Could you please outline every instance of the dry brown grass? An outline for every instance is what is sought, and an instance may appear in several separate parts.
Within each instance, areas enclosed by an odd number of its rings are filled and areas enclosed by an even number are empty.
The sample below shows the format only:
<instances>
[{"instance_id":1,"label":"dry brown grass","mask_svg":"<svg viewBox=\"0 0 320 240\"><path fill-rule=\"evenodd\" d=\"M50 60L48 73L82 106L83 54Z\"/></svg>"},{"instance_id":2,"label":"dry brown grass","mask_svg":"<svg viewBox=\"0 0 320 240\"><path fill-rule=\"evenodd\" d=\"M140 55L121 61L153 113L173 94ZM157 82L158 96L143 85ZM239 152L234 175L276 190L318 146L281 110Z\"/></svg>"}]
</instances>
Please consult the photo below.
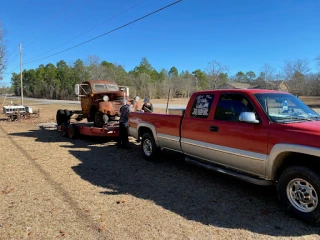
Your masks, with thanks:
<instances>
[{"instance_id":1,"label":"dry brown grass","mask_svg":"<svg viewBox=\"0 0 320 240\"><path fill-rule=\"evenodd\" d=\"M131 149L116 149L114 139L82 138L72 140L62 137L55 129L54 124L46 124L54 121L56 109L77 108L73 105L33 105L42 109L40 119L26 120L19 122L0 122L0 167L0 239L50 239L54 238L77 239L280 239L288 238L311 239L319 239L320 228L309 226L286 215L278 202L274 188L259 187L220 174L207 171L184 163L181 155L170 152L163 152L163 161L156 163L147 162L142 159L139 144L130 138Z\"/></svg>"}]
</instances>

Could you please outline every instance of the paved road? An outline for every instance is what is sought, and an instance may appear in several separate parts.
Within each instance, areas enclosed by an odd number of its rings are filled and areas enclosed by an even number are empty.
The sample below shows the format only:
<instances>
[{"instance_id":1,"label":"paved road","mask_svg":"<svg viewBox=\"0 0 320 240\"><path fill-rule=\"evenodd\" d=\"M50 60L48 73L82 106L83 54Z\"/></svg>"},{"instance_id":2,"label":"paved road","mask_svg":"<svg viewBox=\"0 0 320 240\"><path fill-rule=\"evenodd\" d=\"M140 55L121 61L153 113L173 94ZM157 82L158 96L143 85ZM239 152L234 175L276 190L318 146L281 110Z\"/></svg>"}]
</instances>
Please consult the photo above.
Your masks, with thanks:
<instances>
[{"instance_id":1,"label":"paved road","mask_svg":"<svg viewBox=\"0 0 320 240\"><path fill-rule=\"evenodd\" d=\"M24 100L28 100L33 101L38 103L34 103L31 105L38 105L55 104L74 104L79 105L80 103L80 101L64 100L57 100L47 99L29 98L24 98ZM183 108L183 109L187 106L185 105L173 104L169 104L169 108L172 109L179 109ZM152 105L156 108L166 108L166 104L154 104ZM11 97L7 97L7 99L20 99L20 97L13 96Z\"/></svg>"},{"instance_id":2,"label":"paved road","mask_svg":"<svg viewBox=\"0 0 320 240\"><path fill-rule=\"evenodd\" d=\"M26 100L37 102L36 104L31 104L33 105L37 105L54 104L80 104L80 101L64 100L57 100L47 99L29 98L23 98ZM186 105L176 104L169 104L169 108L172 109L181 109L181 108L185 109ZM160 108L164 109L166 108L166 104L154 104L152 105L156 108ZM20 99L20 97L17 97L13 96L11 97L7 97L7 99ZM314 108L313 110L320 114L320 108Z\"/></svg>"}]
</instances>

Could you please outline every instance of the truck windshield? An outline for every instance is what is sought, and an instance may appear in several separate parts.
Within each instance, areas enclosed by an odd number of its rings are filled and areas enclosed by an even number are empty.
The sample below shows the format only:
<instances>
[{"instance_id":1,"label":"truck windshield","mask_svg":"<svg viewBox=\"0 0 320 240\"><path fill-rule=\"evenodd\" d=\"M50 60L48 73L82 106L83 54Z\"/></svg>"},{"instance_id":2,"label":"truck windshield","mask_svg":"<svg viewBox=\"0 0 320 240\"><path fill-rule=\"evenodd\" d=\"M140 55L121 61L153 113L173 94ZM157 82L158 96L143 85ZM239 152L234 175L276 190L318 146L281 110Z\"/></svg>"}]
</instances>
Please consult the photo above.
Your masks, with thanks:
<instances>
[{"instance_id":1,"label":"truck windshield","mask_svg":"<svg viewBox=\"0 0 320 240\"><path fill-rule=\"evenodd\" d=\"M265 112L273 122L279 122L284 123L289 122L306 121L319 120L320 116L303 102L298 98L291 94L279 93L257 93L253 94L263 108Z\"/></svg>"},{"instance_id":2,"label":"truck windshield","mask_svg":"<svg viewBox=\"0 0 320 240\"><path fill-rule=\"evenodd\" d=\"M119 91L119 87L115 84L93 84L93 91L98 92L113 91Z\"/></svg>"}]
</instances>

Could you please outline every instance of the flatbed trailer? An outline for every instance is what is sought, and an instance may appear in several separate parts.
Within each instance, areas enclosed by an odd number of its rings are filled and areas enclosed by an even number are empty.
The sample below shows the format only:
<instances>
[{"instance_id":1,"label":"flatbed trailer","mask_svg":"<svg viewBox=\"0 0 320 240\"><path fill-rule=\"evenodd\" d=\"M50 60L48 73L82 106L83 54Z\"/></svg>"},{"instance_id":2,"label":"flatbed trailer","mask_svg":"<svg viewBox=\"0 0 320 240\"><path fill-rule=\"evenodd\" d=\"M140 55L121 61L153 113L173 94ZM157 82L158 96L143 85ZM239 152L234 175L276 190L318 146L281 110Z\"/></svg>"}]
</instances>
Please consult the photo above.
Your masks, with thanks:
<instances>
[{"instance_id":1,"label":"flatbed trailer","mask_svg":"<svg viewBox=\"0 0 320 240\"><path fill-rule=\"evenodd\" d=\"M73 139L81 135L91 136L104 137L114 137L118 136L119 130L119 124L117 121L109 122L101 127L102 128L97 127L91 122L84 123L80 122L73 122L71 117L75 114L82 114L78 111L67 110L63 110L59 109L57 112L57 130L60 131L62 136L70 137L68 138ZM74 119L79 119L78 117Z\"/></svg>"}]
</instances>

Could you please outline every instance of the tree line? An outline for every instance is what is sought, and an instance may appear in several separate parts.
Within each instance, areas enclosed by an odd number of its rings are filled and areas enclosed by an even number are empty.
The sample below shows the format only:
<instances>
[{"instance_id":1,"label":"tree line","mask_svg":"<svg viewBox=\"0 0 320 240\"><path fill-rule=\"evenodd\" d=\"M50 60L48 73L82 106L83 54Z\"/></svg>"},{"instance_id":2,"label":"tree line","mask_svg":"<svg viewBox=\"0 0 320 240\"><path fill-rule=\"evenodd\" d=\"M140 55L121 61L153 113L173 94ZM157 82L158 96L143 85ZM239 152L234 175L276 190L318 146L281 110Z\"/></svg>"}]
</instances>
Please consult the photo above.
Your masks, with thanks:
<instances>
[{"instance_id":1,"label":"tree line","mask_svg":"<svg viewBox=\"0 0 320 240\"><path fill-rule=\"evenodd\" d=\"M170 97L183 97L187 98L194 92L200 90L214 89L227 82L237 82L248 83L258 85L263 88L267 88L269 82L275 80L284 80L289 87L289 91L297 95L320 95L320 56L317 60L319 64L319 73L310 73L309 61L300 59L293 61L286 61L280 72L268 64L262 65L260 74L257 74L253 71L244 72L240 71L232 77L228 75L229 71L228 67L215 60L210 62L205 70L197 69L193 71L180 71L174 66L167 70L156 71L145 57L141 60L140 64L132 70L128 72L120 65L115 64L105 61L99 61L98 56L90 56L84 61L79 59L69 66L66 62L62 60L55 64L50 63L46 65L41 64L38 68L23 71L24 96L37 98L60 99L74 99L74 85L87 80L104 79L110 80L115 82L119 85L130 86L130 94L132 97L136 95L152 98L167 98L170 89ZM20 95L20 73L13 73L11 78L12 88L16 95Z\"/></svg>"},{"instance_id":2,"label":"tree line","mask_svg":"<svg viewBox=\"0 0 320 240\"><path fill-rule=\"evenodd\" d=\"M28 97L58 99L74 99L74 85L90 79L105 79L113 81L121 85L130 86L131 95L138 95L143 97L156 98L166 98L170 91L170 97L188 97L195 91L199 90L214 89L227 82L238 82L254 84L264 88L268 88L268 82L276 80L284 80L289 87L289 91L296 95L307 95L320 96L320 55L316 58L317 68L317 72L310 72L309 61L300 59L293 61L286 61L280 69L268 64L263 65L258 74L253 71L244 72L240 71L233 76L229 76L229 67L215 60L211 61L205 70L199 69L192 71L180 71L174 66L169 69L163 69L159 71L153 68L146 58L142 58L141 63L132 70L128 72L120 65L115 64L105 61L100 62L98 56L90 56L84 61L78 59L73 64L69 65L62 60L55 64L51 63L45 65L41 64L35 69L23 70L23 81L24 85L23 89L24 95ZM7 64L7 54L4 36L5 35L0 20L0 81ZM12 73L11 82L11 90L17 95L21 95L20 82L20 73ZM0 83L0 94L8 92L8 88Z\"/></svg>"}]
</instances>

